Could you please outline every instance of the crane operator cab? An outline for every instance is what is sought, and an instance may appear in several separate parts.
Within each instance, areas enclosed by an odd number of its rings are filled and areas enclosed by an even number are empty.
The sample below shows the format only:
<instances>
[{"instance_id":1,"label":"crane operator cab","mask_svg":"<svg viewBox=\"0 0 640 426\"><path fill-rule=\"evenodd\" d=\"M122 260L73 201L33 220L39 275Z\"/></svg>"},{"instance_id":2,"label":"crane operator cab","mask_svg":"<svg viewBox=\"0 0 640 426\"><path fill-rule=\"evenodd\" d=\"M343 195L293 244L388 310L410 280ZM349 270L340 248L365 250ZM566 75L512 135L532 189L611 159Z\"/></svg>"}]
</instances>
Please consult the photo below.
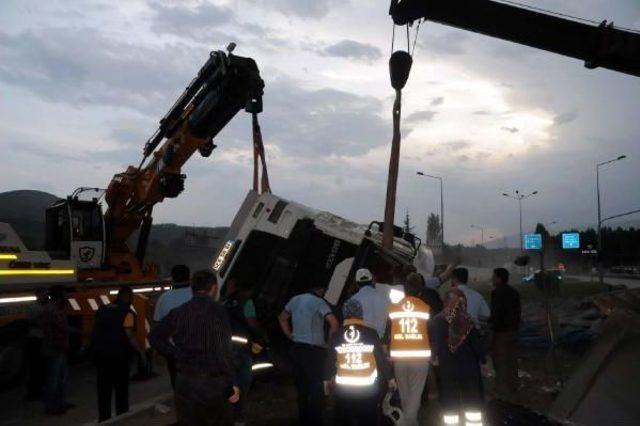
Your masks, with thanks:
<instances>
[{"instance_id":1,"label":"crane operator cab","mask_svg":"<svg viewBox=\"0 0 640 426\"><path fill-rule=\"evenodd\" d=\"M60 200L46 210L46 249L52 259L68 259L76 263L78 269L97 269L102 267L104 259L105 229L101 203L99 201L102 195L88 199L80 199L81 194L88 191L105 192L98 188L78 188L71 196Z\"/></svg>"}]
</instances>

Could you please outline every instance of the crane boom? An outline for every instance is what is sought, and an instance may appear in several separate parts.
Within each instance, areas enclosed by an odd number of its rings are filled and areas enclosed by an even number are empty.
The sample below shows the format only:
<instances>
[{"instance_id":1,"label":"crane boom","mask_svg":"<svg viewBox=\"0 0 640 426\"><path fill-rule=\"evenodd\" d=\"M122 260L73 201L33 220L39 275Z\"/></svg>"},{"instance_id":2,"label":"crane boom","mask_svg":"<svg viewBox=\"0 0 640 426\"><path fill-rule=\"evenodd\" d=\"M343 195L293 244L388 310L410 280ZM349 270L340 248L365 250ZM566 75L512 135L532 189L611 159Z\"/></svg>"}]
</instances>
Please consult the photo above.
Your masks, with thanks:
<instances>
[{"instance_id":1,"label":"crane boom","mask_svg":"<svg viewBox=\"0 0 640 426\"><path fill-rule=\"evenodd\" d=\"M390 12L395 24L402 25L422 19L474 32L571 57L584 61L586 67L590 69L600 67L640 77L640 33L617 28L605 20L599 25L588 24L564 17L490 0L392 0Z\"/></svg>"},{"instance_id":2,"label":"crane boom","mask_svg":"<svg viewBox=\"0 0 640 426\"><path fill-rule=\"evenodd\" d=\"M262 98L264 83L254 60L219 51L212 53L198 73L161 121L158 129L144 146L142 163L137 167L129 166L126 171L115 175L108 186L105 197L108 208L105 214L105 232L106 236L104 272L86 271L87 276L96 279L101 274L114 280L138 280L146 275L142 265L151 226L153 206L167 198L177 197L183 190L186 176L180 170L196 151L207 158L214 149L213 139L242 108L254 115L262 111ZM137 247L134 254L127 246L127 240L139 230Z\"/></svg>"}]
</instances>

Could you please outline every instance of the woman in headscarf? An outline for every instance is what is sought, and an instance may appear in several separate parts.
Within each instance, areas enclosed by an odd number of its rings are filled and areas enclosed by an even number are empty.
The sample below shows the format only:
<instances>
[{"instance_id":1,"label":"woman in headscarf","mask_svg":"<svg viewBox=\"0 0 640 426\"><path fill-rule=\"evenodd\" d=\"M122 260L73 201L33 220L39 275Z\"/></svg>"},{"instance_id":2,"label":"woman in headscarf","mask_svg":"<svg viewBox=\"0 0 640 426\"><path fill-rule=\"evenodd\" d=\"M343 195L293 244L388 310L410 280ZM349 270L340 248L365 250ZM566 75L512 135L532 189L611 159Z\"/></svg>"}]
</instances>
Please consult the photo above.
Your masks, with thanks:
<instances>
[{"instance_id":1,"label":"woman in headscarf","mask_svg":"<svg viewBox=\"0 0 640 426\"><path fill-rule=\"evenodd\" d=\"M429 330L432 352L432 364L438 366L441 384L440 391L440 399L443 410L444 425L482 426L483 389L482 385L481 364L485 364L486 360L481 337L475 327L472 319L467 312L465 295L459 290L454 289L447 292L444 299L444 310L430 321Z\"/></svg>"}]
</instances>

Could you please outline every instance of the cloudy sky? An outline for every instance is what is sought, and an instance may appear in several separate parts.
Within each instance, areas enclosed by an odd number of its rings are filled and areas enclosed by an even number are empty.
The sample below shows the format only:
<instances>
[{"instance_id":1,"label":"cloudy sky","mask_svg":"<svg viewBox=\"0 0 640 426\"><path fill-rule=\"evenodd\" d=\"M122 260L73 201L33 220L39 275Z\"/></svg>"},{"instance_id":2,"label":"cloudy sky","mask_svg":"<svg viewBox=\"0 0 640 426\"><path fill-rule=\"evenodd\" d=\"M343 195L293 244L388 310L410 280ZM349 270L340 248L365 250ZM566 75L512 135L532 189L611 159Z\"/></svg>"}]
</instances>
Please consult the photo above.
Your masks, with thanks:
<instances>
[{"instance_id":1,"label":"cloudy sky","mask_svg":"<svg viewBox=\"0 0 640 426\"><path fill-rule=\"evenodd\" d=\"M238 44L236 54L255 58L266 84L262 123L274 193L363 222L382 218L391 130L392 89L387 81L391 31L387 0L367 0L105 1L71 1L3 0L0 4L0 190L37 189L64 196L80 185L105 187L113 174L139 161L144 142L155 129L158 121L205 61L210 50L223 49L232 40ZM629 158L602 171L604 216L640 208L640 79L606 70L586 71L581 62L427 22L420 30L412 73L404 94L403 144L397 210L398 220L408 210L419 234L424 233L427 212L439 210L438 182L416 177L416 169L445 177L446 240L467 243L480 239L472 224L488 228L486 235L502 236L517 233L517 203L499 195L504 192L539 190L539 195L525 201L525 227L556 220L561 228L595 222L595 163L625 153ZM156 222L205 225L228 225L251 183L251 156L250 117L242 111L215 141L220 147L208 160L196 156L186 165L186 191L177 199L167 201L155 209ZM626 27L640 28L639 0L522 0L530 4L596 20L607 19Z\"/></svg>"}]
</instances>

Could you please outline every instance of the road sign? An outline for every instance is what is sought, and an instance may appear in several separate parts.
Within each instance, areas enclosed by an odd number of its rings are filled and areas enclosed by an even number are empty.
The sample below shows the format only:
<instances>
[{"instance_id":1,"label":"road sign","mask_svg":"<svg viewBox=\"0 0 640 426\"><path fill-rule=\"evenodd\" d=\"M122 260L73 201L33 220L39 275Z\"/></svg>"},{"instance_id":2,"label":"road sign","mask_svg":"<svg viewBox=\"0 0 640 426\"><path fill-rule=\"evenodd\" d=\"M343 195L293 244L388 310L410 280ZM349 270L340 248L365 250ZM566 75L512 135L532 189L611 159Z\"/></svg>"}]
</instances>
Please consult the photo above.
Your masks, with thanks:
<instances>
[{"instance_id":1,"label":"road sign","mask_svg":"<svg viewBox=\"0 0 640 426\"><path fill-rule=\"evenodd\" d=\"M525 250L541 250L542 248L542 235L540 234L525 234L523 238L524 240L524 246Z\"/></svg>"},{"instance_id":2,"label":"road sign","mask_svg":"<svg viewBox=\"0 0 640 426\"><path fill-rule=\"evenodd\" d=\"M562 236L562 248L565 249L579 249L580 247L580 237L579 233L563 233Z\"/></svg>"}]
</instances>

